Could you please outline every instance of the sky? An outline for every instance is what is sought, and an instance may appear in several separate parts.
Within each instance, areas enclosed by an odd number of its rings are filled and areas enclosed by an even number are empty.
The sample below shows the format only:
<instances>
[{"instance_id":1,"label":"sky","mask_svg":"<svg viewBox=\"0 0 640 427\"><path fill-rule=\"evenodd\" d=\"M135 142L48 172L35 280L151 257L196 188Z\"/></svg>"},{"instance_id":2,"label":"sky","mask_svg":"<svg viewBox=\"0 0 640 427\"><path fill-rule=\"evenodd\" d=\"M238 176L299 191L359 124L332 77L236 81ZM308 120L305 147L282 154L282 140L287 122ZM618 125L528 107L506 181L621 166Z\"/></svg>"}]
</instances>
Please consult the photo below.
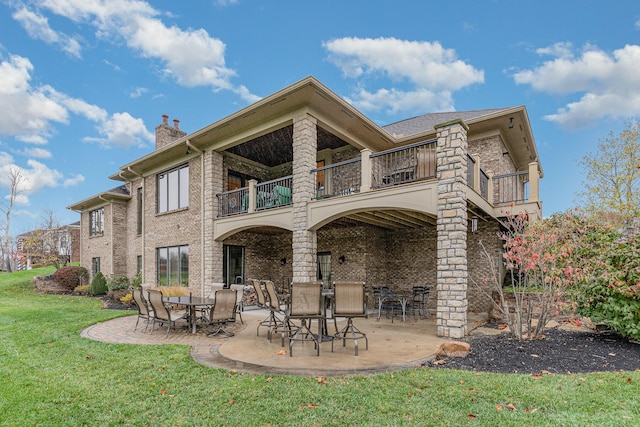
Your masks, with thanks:
<instances>
[{"instance_id":1,"label":"sky","mask_svg":"<svg viewBox=\"0 0 640 427\"><path fill-rule=\"evenodd\" d=\"M508 0L410 1L299 1L201 0L179 1L101 0L0 0L0 202L6 208L9 170L20 170L24 177L11 219L12 236L37 228L49 209L62 225L79 220L79 214L65 207L120 184L107 178L121 166L154 150L154 130L165 114L180 121L180 128L190 134L311 74L380 125L428 113L526 105L544 173L540 188L544 216L578 206L577 196L586 177L579 164L586 153L596 153L598 141L625 128L627 121L640 117L640 1L540 0L533 2Z\"/></svg>"}]
</instances>

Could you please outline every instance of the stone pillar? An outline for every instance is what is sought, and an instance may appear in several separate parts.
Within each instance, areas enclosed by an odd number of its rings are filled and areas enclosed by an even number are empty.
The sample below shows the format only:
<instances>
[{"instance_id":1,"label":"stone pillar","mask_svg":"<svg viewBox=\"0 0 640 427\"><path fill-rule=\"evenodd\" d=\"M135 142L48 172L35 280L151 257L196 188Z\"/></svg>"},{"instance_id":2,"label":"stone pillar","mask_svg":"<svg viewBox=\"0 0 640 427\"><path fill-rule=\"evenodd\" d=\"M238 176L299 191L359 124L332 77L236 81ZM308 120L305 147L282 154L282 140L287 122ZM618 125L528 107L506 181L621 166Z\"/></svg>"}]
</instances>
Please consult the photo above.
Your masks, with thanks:
<instances>
[{"instance_id":1,"label":"stone pillar","mask_svg":"<svg viewBox=\"0 0 640 427\"><path fill-rule=\"evenodd\" d=\"M454 338L462 338L466 335L468 302L467 295L467 197L465 189L467 184L467 125L459 119L435 126L437 133L438 214L437 219L437 332L439 336Z\"/></svg>"},{"instance_id":2,"label":"stone pillar","mask_svg":"<svg viewBox=\"0 0 640 427\"><path fill-rule=\"evenodd\" d=\"M366 192L371 190L372 180L372 164L370 156L371 156L372 152L370 149L361 149L361 186L360 191L361 193Z\"/></svg>"},{"instance_id":3,"label":"stone pillar","mask_svg":"<svg viewBox=\"0 0 640 427\"><path fill-rule=\"evenodd\" d=\"M540 200L539 195L539 183L540 177L539 170L537 162L532 162L528 164L529 187L529 195L528 202L537 202Z\"/></svg>"},{"instance_id":4,"label":"stone pillar","mask_svg":"<svg viewBox=\"0 0 640 427\"><path fill-rule=\"evenodd\" d=\"M301 114L293 119L293 223L294 229L292 239L293 261L293 281L307 282L316 280L316 265L317 247L316 232L308 231L307 210L307 204L315 195L315 175L309 172L316 167L317 143L317 119L307 114Z\"/></svg>"},{"instance_id":5,"label":"stone pillar","mask_svg":"<svg viewBox=\"0 0 640 427\"><path fill-rule=\"evenodd\" d=\"M211 185L205 185L204 197L205 201L204 224L204 252L203 257L205 265L204 272L204 278L201 291L204 295L204 285L211 283L219 283L223 281L223 242L214 241L214 224L219 210L217 194L224 191L224 180L223 157L220 153L214 151L210 153L204 153L205 159L204 173L205 179Z\"/></svg>"}]
</instances>

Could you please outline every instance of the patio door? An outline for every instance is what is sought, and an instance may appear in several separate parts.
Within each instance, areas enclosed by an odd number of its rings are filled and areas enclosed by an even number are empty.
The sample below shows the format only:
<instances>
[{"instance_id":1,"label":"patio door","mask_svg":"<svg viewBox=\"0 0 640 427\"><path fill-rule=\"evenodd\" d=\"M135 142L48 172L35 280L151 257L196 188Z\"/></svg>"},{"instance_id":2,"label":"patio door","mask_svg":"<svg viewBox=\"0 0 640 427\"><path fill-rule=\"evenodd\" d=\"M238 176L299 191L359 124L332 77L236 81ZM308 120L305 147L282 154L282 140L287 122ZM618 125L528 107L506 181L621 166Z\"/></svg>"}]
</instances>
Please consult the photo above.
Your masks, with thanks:
<instances>
[{"instance_id":1,"label":"patio door","mask_svg":"<svg viewBox=\"0 0 640 427\"><path fill-rule=\"evenodd\" d=\"M234 284L244 284L245 249L243 246L223 245L223 273L224 281L227 285Z\"/></svg>"},{"instance_id":2,"label":"patio door","mask_svg":"<svg viewBox=\"0 0 640 427\"><path fill-rule=\"evenodd\" d=\"M317 280L321 280L323 284L323 289L329 289L331 286L331 252L321 252L317 254Z\"/></svg>"}]
</instances>

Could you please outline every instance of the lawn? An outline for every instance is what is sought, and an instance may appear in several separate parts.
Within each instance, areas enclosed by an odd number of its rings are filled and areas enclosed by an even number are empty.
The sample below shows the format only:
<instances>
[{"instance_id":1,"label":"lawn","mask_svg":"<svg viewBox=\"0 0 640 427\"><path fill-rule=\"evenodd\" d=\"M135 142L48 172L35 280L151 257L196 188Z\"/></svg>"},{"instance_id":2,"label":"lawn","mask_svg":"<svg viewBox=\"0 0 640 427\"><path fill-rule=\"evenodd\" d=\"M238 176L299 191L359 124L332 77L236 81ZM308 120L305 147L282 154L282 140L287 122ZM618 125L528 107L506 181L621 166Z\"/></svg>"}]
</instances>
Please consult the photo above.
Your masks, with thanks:
<instances>
[{"instance_id":1,"label":"lawn","mask_svg":"<svg viewBox=\"0 0 640 427\"><path fill-rule=\"evenodd\" d=\"M384 426L406 425L463 426L586 426L637 426L640 419L640 372L622 372L581 375L542 375L490 374L424 368L371 376L328 378L253 375L208 368L197 364L189 357L189 348L176 345L141 346L107 344L80 338L79 331L92 324L126 314L122 311L102 310L100 302L89 298L38 294L32 289L31 276L52 270L0 274L0 426L77 426L82 425L165 426L204 426L361 425Z\"/></svg>"}]
</instances>

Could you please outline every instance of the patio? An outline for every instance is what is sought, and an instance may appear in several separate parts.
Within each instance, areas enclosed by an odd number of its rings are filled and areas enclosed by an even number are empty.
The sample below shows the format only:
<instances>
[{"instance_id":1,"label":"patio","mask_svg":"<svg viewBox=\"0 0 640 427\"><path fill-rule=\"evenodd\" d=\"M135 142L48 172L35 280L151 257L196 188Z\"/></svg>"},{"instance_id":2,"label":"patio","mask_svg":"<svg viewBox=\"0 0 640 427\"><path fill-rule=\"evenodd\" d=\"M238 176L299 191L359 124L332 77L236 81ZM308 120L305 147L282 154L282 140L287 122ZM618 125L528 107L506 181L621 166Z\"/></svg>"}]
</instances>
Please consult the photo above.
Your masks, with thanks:
<instances>
[{"instance_id":1,"label":"patio","mask_svg":"<svg viewBox=\"0 0 640 427\"><path fill-rule=\"evenodd\" d=\"M259 374L319 376L333 376L377 373L405 369L420 366L433 357L440 344L449 340L437 337L435 316L415 320L409 316L405 322L383 318L378 321L373 313L367 319L356 319L357 326L368 334L369 340L369 349L360 348L359 356L354 356L353 343L348 341L344 348L341 341L335 341L333 354L330 342L322 343L319 358L311 343L294 344L294 357L289 356L287 347L281 347L280 336L275 336L271 343L266 337L266 331L262 328L260 336L256 336L257 323L266 317L267 311L250 309L243 312L245 326L237 322L233 328L236 336L229 338L208 338L204 329L193 335L185 329L170 332L168 338L164 338L165 328L158 328L151 334L144 331L144 325L139 325L135 332L136 315L126 316L90 326L81 332L82 337L109 343L136 344L181 344L191 346L191 355L196 362L210 367ZM469 320L472 326L483 322L478 318ZM329 321L329 331L333 332L333 322Z\"/></svg>"}]
</instances>

